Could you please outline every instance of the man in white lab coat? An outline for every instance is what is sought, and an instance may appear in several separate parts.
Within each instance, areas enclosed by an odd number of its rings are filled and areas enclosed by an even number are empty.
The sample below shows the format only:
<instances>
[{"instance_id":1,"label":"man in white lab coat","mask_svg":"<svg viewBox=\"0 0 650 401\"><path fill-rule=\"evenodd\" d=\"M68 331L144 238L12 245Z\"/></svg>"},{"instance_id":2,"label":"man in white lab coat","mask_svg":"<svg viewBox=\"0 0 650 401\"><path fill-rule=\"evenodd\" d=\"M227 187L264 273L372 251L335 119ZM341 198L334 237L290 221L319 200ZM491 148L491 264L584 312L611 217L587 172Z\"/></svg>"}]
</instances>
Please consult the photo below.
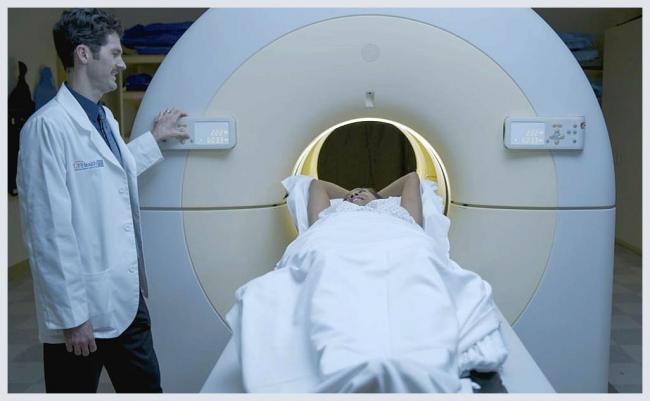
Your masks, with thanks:
<instances>
[{"instance_id":1,"label":"man in white lab coat","mask_svg":"<svg viewBox=\"0 0 650 401\"><path fill-rule=\"evenodd\" d=\"M110 110L100 104L100 97L116 88L116 74L126 67L122 59L120 23L105 11L94 9L77 9L64 12L53 30L55 46L66 70L67 78L55 97L35 113L22 128L17 180L23 232L33 278L40 341L44 343L44 371L47 392L96 392L102 367L106 368L117 392L161 392L159 367L153 347L148 311L142 295L147 295L140 226L137 175L163 158L156 142L171 137L185 138L186 134L178 130L175 122L184 114L173 108L160 113L154 122L152 130L125 144Z\"/></svg>"}]
</instances>

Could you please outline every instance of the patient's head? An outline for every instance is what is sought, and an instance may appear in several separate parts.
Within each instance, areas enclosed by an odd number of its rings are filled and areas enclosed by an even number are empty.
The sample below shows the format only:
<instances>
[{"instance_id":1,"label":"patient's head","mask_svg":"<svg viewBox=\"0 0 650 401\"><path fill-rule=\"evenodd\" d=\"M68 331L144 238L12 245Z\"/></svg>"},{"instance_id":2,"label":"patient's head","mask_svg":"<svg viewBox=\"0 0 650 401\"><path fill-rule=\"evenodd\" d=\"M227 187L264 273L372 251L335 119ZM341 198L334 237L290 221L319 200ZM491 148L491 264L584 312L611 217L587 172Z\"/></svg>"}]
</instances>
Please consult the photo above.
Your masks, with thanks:
<instances>
[{"instance_id":1,"label":"patient's head","mask_svg":"<svg viewBox=\"0 0 650 401\"><path fill-rule=\"evenodd\" d=\"M363 206L374 200L383 198L372 188L355 188L347 193L344 197L344 201L350 202L360 206Z\"/></svg>"}]
</instances>

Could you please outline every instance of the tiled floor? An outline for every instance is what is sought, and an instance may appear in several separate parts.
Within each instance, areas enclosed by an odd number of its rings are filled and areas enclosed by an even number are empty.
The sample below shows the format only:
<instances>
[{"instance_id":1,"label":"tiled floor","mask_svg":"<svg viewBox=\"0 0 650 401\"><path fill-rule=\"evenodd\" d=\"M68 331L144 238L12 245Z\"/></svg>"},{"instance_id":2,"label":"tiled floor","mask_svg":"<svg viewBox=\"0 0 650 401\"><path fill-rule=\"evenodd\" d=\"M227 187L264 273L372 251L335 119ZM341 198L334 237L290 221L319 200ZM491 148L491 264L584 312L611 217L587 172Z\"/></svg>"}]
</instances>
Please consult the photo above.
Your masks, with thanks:
<instances>
[{"instance_id":1,"label":"tiled floor","mask_svg":"<svg viewBox=\"0 0 650 401\"><path fill-rule=\"evenodd\" d=\"M37 326L35 316L33 290L31 277L28 273L9 278L8 290L8 393L41 393L45 391L43 374L42 353L42 344L38 342ZM101 377L98 392L111 393L115 392L104 369Z\"/></svg>"},{"instance_id":2,"label":"tiled floor","mask_svg":"<svg viewBox=\"0 0 650 401\"><path fill-rule=\"evenodd\" d=\"M641 322L641 256L617 246L615 250L615 264L613 294L612 323L610 353L609 392L641 392L642 341ZM42 346L38 341L34 311L32 281L28 273L15 275L9 279L8 348L8 389L10 393L31 393L44 391L42 360ZM100 379L99 392L115 392L105 371Z\"/></svg>"},{"instance_id":3,"label":"tiled floor","mask_svg":"<svg viewBox=\"0 0 650 401\"><path fill-rule=\"evenodd\" d=\"M613 290L612 323L610 350L610 365L609 374L610 392L614 391L624 393L630 393L641 392L642 388L642 290L641 257L627 249L617 246L615 250L615 270Z\"/></svg>"}]
</instances>

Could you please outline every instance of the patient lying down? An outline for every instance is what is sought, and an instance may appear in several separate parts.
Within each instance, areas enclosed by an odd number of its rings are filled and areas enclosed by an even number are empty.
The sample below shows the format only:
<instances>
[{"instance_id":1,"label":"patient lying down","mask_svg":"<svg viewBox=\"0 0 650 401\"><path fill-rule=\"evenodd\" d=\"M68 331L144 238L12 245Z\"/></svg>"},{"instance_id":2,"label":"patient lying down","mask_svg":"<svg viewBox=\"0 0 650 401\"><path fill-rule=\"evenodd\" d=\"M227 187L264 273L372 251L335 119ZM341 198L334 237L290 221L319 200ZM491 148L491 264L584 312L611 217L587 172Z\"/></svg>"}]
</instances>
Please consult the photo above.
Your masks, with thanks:
<instances>
[{"instance_id":1,"label":"patient lying down","mask_svg":"<svg viewBox=\"0 0 650 401\"><path fill-rule=\"evenodd\" d=\"M419 179L416 173L412 172L398 179L377 193L373 190L368 188L356 188L350 191L330 182L318 180L313 180L310 185L309 194L308 212L310 225L317 221L320 213L331 205L330 199L341 198L348 203L338 207L334 210L356 210L348 204L353 204L360 208L371 206L371 202L391 196L401 196L399 208L393 208L389 213L399 213L398 210L403 209L405 220L414 222L422 226L422 208ZM378 208L371 208L367 210L385 212L387 203L383 202L376 204Z\"/></svg>"},{"instance_id":2,"label":"patient lying down","mask_svg":"<svg viewBox=\"0 0 650 401\"><path fill-rule=\"evenodd\" d=\"M289 193L288 206L300 233L288 247L274 270L245 284L236 292L237 302L227 316L240 357L244 387L251 392L472 392L472 385L466 374L471 370L497 371L508 355L501 338L490 286L477 275L461 268L449 258L448 220L441 212L433 183L419 179L415 173L410 173L378 192L361 187L349 191L334 184L301 176L291 177L283 182Z\"/></svg>"}]
</instances>

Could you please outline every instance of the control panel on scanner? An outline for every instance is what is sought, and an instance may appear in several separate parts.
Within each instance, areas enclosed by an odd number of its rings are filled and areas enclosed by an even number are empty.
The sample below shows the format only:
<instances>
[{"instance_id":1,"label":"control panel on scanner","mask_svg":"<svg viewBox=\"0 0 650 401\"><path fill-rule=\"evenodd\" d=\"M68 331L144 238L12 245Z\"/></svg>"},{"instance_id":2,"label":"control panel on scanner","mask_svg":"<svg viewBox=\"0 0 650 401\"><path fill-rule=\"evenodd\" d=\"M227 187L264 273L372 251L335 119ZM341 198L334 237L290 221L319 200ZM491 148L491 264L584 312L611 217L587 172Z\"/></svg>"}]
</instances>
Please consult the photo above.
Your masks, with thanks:
<instances>
[{"instance_id":1,"label":"control panel on scanner","mask_svg":"<svg viewBox=\"0 0 650 401\"><path fill-rule=\"evenodd\" d=\"M185 117L179 119L178 124L179 129L189 134L189 138L183 140L175 139L168 139L160 143L161 149L168 150L189 150L230 149L236 146L237 140L235 124L234 120L229 118L207 118Z\"/></svg>"},{"instance_id":2,"label":"control panel on scanner","mask_svg":"<svg viewBox=\"0 0 650 401\"><path fill-rule=\"evenodd\" d=\"M582 150L584 147L584 142L586 125L584 117L569 117L553 118L543 117L515 118L509 117L505 119L504 128L504 145L509 149L525 149L529 150L533 149L556 150Z\"/></svg>"}]
</instances>

